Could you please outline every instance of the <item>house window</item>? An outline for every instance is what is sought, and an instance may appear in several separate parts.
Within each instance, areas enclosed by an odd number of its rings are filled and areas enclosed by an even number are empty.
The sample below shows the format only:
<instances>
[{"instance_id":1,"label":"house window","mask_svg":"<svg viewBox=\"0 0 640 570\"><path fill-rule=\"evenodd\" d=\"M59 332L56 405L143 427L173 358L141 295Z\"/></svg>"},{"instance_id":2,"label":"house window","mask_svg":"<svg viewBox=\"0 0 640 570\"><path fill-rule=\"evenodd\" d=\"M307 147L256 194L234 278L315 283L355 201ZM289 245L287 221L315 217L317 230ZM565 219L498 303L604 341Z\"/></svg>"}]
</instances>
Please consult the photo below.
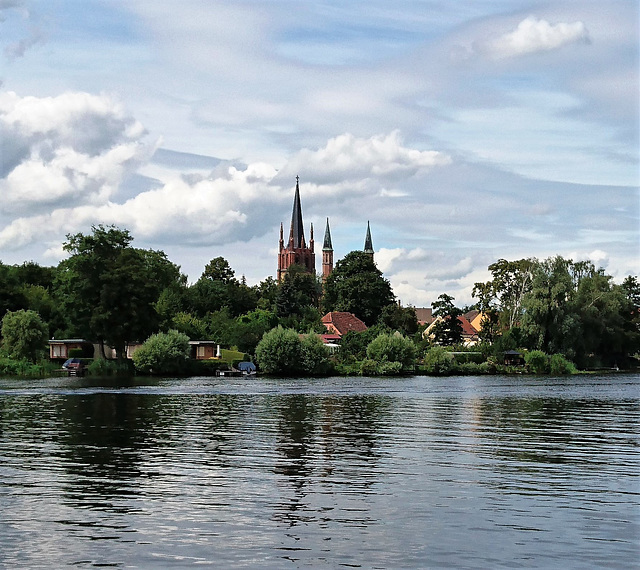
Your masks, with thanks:
<instances>
[{"instance_id":1,"label":"house window","mask_svg":"<svg viewBox=\"0 0 640 570\"><path fill-rule=\"evenodd\" d=\"M202 358L206 357L205 356L205 347L203 346L198 346L197 349L197 357Z\"/></svg>"},{"instance_id":2,"label":"house window","mask_svg":"<svg viewBox=\"0 0 640 570\"><path fill-rule=\"evenodd\" d=\"M62 358L66 357L66 354L65 345L59 344L55 344L53 345L52 346L52 357L55 358Z\"/></svg>"}]
</instances>

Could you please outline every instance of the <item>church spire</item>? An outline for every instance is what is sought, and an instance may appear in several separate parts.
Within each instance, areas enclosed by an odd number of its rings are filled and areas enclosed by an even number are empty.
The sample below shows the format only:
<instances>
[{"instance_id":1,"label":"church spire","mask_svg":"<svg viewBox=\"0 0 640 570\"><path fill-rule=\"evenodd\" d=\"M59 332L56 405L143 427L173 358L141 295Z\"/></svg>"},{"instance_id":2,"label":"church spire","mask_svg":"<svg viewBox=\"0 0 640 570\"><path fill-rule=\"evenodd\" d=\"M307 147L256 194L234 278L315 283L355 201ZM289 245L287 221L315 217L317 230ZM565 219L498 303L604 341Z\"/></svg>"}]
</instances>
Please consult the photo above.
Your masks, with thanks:
<instances>
[{"instance_id":1,"label":"church spire","mask_svg":"<svg viewBox=\"0 0 640 570\"><path fill-rule=\"evenodd\" d=\"M333 251L331 236L329 222L329 218L327 218L326 227L324 236L323 247L323 251Z\"/></svg>"},{"instance_id":2,"label":"church spire","mask_svg":"<svg viewBox=\"0 0 640 570\"><path fill-rule=\"evenodd\" d=\"M369 220L367 223L367 229L364 247L364 253L369 255L373 262L374 252L372 241Z\"/></svg>"},{"instance_id":3,"label":"church spire","mask_svg":"<svg viewBox=\"0 0 640 570\"><path fill-rule=\"evenodd\" d=\"M333 250L330 231L329 220L327 217L325 233L323 242L322 257L322 277L323 283L331 273L333 269Z\"/></svg>"},{"instance_id":4,"label":"church spire","mask_svg":"<svg viewBox=\"0 0 640 570\"><path fill-rule=\"evenodd\" d=\"M299 176L296 176L296 186L294 200L291 223L290 237L293 241L292 246L295 248L305 247L302 215L299 186Z\"/></svg>"}]
</instances>

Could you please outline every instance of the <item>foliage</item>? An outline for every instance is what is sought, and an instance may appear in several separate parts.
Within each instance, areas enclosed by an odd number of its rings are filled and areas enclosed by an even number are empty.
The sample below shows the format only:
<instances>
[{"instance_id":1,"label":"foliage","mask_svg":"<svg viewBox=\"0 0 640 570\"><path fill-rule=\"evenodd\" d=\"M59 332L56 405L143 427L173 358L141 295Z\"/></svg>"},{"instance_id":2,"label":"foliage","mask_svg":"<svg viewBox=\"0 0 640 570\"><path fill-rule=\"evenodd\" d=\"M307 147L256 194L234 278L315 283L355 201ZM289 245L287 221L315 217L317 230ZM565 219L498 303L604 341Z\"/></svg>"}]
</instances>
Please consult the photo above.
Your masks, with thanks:
<instances>
[{"instance_id":1,"label":"foliage","mask_svg":"<svg viewBox=\"0 0 640 570\"><path fill-rule=\"evenodd\" d=\"M278 319L274 313L270 311L261 309L257 309L237 318L233 327L232 341L231 344L237 346L239 350L249 353L254 353L256 348L264 333L278 325Z\"/></svg>"},{"instance_id":2,"label":"foliage","mask_svg":"<svg viewBox=\"0 0 640 570\"><path fill-rule=\"evenodd\" d=\"M419 327L414 307L403 307L396 303L384 306L377 322L392 330L397 331L405 335L412 335L416 333Z\"/></svg>"},{"instance_id":3,"label":"foliage","mask_svg":"<svg viewBox=\"0 0 640 570\"><path fill-rule=\"evenodd\" d=\"M454 298L447 294L441 294L436 302L432 303L433 315L438 319L434 324L432 331L434 343L449 346L460 344L462 341L462 324L458 317L462 316L462 311L453 304Z\"/></svg>"},{"instance_id":4,"label":"foliage","mask_svg":"<svg viewBox=\"0 0 640 570\"><path fill-rule=\"evenodd\" d=\"M91 361L87 367L88 373L92 376L106 377L107 376L130 376L133 372L132 368L128 362L124 361L120 362L103 358L99 358Z\"/></svg>"},{"instance_id":5,"label":"foliage","mask_svg":"<svg viewBox=\"0 0 640 570\"><path fill-rule=\"evenodd\" d=\"M34 362L45 353L48 336L47 326L35 311L22 309L14 312L7 311L2 319L2 346L8 357L16 359L25 359Z\"/></svg>"},{"instance_id":6,"label":"foliage","mask_svg":"<svg viewBox=\"0 0 640 570\"><path fill-rule=\"evenodd\" d=\"M276 313L279 318L284 318L294 316L299 318L305 314L309 308L317 309L320 290L318 281L314 275L307 272L301 265L292 265L287 270L279 286L275 300Z\"/></svg>"},{"instance_id":7,"label":"foliage","mask_svg":"<svg viewBox=\"0 0 640 570\"><path fill-rule=\"evenodd\" d=\"M301 346L301 342L298 333L292 329L287 329L279 326L264 334L256 349L256 356L259 366L265 373L272 374L292 375L298 372L300 368Z\"/></svg>"},{"instance_id":8,"label":"foliage","mask_svg":"<svg viewBox=\"0 0 640 570\"><path fill-rule=\"evenodd\" d=\"M325 282L324 289L323 305L325 311L343 311L353 313L368 326L376 324L385 306L395 303L395 299L389 281L385 279L369 255L360 251L352 251L341 260L337 262L333 270Z\"/></svg>"},{"instance_id":9,"label":"foliage","mask_svg":"<svg viewBox=\"0 0 640 570\"><path fill-rule=\"evenodd\" d=\"M493 279L485 283L476 283L473 290L473 296L479 299L479 309L484 312L496 310L500 316L501 325L509 330L521 320L523 312L523 302L532 285L533 275L533 270L537 263L536 259L530 258L513 261L508 261L504 259L500 259L488 267ZM493 334L497 331L492 329Z\"/></svg>"},{"instance_id":10,"label":"foliage","mask_svg":"<svg viewBox=\"0 0 640 570\"><path fill-rule=\"evenodd\" d=\"M577 373L577 369L573 363L560 354L552 354L549 360L549 367L551 375L558 375L573 374Z\"/></svg>"},{"instance_id":11,"label":"foliage","mask_svg":"<svg viewBox=\"0 0 640 570\"><path fill-rule=\"evenodd\" d=\"M59 296L78 336L105 341L115 349L119 359L123 359L126 344L146 337L159 327L159 319L155 306L161 292L173 283L179 283L184 280L177 266L168 261L164 252L138 250L129 246L133 239L127 230L121 230L113 226L105 227L101 225L92 227L92 235L77 234L68 236L63 248L72 255L60 264L56 282Z\"/></svg>"},{"instance_id":12,"label":"foliage","mask_svg":"<svg viewBox=\"0 0 640 570\"><path fill-rule=\"evenodd\" d=\"M59 368L59 364L46 360L40 360L35 363L25 359L16 359L4 357L0 357L0 376L9 376L35 378L44 378L52 376Z\"/></svg>"},{"instance_id":13,"label":"foliage","mask_svg":"<svg viewBox=\"0 0 640 570\"><path fill-rule=\"evenodd\" d=\"M329 353L321 338L316 334L307 334L301 341L301 358L300 362L302 371L306 374L317 376L329 374L333 369L332 364L329 358Z\"/></svg>"},{"instance_id":14,"label":"foliage","mask_svg":"<svg viewBox=\"0 0 640 570\"><path fill-rule=\"evenodd\" d=\"M222 257L216 257L207 264L201 276L202 280L218 281L224 284L228 284L236 282L235 273L229 264L227 260Z\"/></svg>"},{"instance_id":15,"label":"foliage","mask_svg":"<svg viewBox=\"0 0 640 570\"><path fill-rule=\"evenodd\" d=\"M397 332L392 334L381 334L374 339L367 347L367 355L368 359L373 360L380 365L387 363L399 363L399 369L396 373L400 371L410 371L414 369L416 360L416 351L414 343L410 340ZM392 368L396 368L395 364Z\"/></svg>"},{"instance_id":16,"label":"foliage","mask_svg":"<svg viewBox=\"0 0 640 570\"><path fill-rule=\"evenodd\" d=\"M454 368L454 360L453 355L441 346L434 346L426 352L424 359L424 369L427 374L439 376L450 374Z\"/></svg>"},{"instance_id":17,"label":"foliage","mask_svg":"<svg viewBox=\"0 0 640 570\"><path fill-rule=\"evenodd\" d=\"M545 352L538 350L533 350L525 353L525 363L530 372L537 374L545 374L549 372L549 357Z\"/></svg>"},{"instance_id":18,"label":"foliage","mask_svg":"<svg viewBox=\"0 0 640 570\"><path fill-rule=\"evenodd\" d=\"M269 374L290 375L302 374L309 375L316 375L328 373L331 368L328 352L318 335L309 335L302 340L295 330L279 326L264 334L256 349L256 357L262 371Z\"/></svg>"},{"instance_id":19,"label":"foliage","mask_svg":"<svg viewBox=\"0 0 640 570\"><path fill-rule=\"evenodd\" d=\"M148 374L179 374L184 372L190 352L189 339L186 335L175 330L171 330L165 333L160 332L149 337L139 349L133 354L132 358L137 371Z\"/></svg>"}]
</instances>

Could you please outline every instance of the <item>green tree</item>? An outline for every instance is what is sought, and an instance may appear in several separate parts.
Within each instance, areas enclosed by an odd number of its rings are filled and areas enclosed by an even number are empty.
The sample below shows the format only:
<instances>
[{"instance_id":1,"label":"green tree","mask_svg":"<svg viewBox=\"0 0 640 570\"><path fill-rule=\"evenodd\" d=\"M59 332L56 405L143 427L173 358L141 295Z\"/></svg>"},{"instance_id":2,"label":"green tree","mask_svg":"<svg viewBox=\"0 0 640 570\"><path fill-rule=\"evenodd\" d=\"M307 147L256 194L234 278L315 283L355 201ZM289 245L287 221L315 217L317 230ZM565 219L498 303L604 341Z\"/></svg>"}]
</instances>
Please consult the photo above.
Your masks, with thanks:
<instances>
[{"instance_id":1,"label":"green tree","mask_svg":"<svg viewBox=\"0 0 640 570\"><path fill-rule=\"evenodd\" d=\"M257 346L256 351L256 356L259 366L264 372L269 374L292 375L300 373L301 369L301 347L302 345L299 334L293 329L285 329L279 326L264 334Z\"/></svg>"},{"instance_id":2,"label":"green tree","mask_svg":"<svg viewBox=\"0 0 640 570\"><path fill-rule=\"evenodd\" d=\"M160 332L149 337L139 349L134 353L132 357L136 370L142 373L159 375L172 374L179 374L185 371L190 352L189 338L184 334L174 330L164 333Z\"/></svg>"},{"instance_id":3,"label":"green tree","mask_svg":"<svg viewBox=\"0 0 640 570\"><path fill-rule=\"evenodd\" d=\"M159 318L155 305L162 291L177 280L182 280L178 267L169 262L163 252L141 250L130 247L132 238L129 232L112 226L101 226L93 226L91 235L80 234L68 235L63 248L72 255L60 264L57 276L57 292L75 330L79 335L105 342L114 348L119 360L123 359L126 344L146 337L159 327Z\"/></svg>"},{"instance_id":4,"label":"green tree","mask_svg":"<svg viewBox=\"0 0 640 570\"><path fill-rule=\"evenodd\" d=\"M462 332L463 334L462 324L459 318L462 314L461 310L453 304L454 298L447 294L441 294L436 302L432 303L433 315L439 319L434 328L433 334L435 334L434 343L444 345L456 345L462 343Z\"/></svg>"},{"instance_id":5,"label":"green tree","mask_svg":"<svg viewBox=\"0 0 640 570\"><path fill-rule=\"evenodd\" d=\"M534 269L538 263L536 259L531 258L514 261L508 261L502 258L488 267L493 279L485 283L476 283L473 292L473 296L480 299L480 306L483 311L493 309L497 310L500 316L500 322L503 327L509 329L520 322L523 312L523 302L532 285Z\"/></svg>"},{"instance_id":6,"label":"green tree","mask_svg":"<svg viewBox=\"0 0 640 570\"><path fill-rule=\"evenodd\" d=\"M48 337L48 333L46 325L35 311L22 309L15 312L7 311L2 319L2 345L4 350L10 358L19 359L26 359L34 362L45 353Z\"/></svg>"},{"instance_id":7,"label":"green tree","mask_svg":"<svg viewBox=\"0 0 640 570\"><path fill-rule=\"evenodd\" d=\"M254 353L258 344L265 333L278 325L278 319L275 314L270 311L259 309L255 310L236 318L232 335L231 344L237 346L239 351L252 354Z\"/></svg>"},{"instance_id":8,"label":"green tree","mask_svg":"<svg viewBox=\"0 0 640 570\"><path fill-rule=\"evenodd\" d=\"M237 282L235 278L235 273L225 258L219 256L209 261L204 270L201 276L201 279L207 279L211 281L218 281L224 284L228 284Z\"/></svg>"},{"instance_id":9,"label":"green tree","mask_svg":"<svg viewBox=\"0 0 640 570\"><path fill-rule=\"evenodd\" d=\"M313 333L305 336L301 341L300 356L301 372L305 374L316 376L320 376L328 374L333 368L328 350L319 335Z\"/></svg>"},{"instance_id":10,"label":"green tree","mask_svg":"<svg viewBox=\"0 0 640 570\"><path fill-rule=\"evenodd\" d=\"M367 357L371 360L375 361L378 365L382 365L395 362L399 364L400 371L413 371L416 361L416 348L412 340L405 337L397 331L391 334L380 334L367 346Z\"/></svg>"},{"instance_id":11,"label":"green tree","mask_svg":"<svg viewBox=\"0 0 640 570\"><path fill-rule=\"evenodd\" d=\"M353 313L368 326L376 324L385 306L395 303L395 298L392 291L390 283L386 280L369 255L360 251L352 251L339 261L325 282L324 287L323 307L325 311L343 311Z\"/></svg>"},{"instance_id":12,"label":"green tree","mask_svg":"<svg viewBox=\"0 0 640 570\"><path fill-rule=\"evenodd\" d=\"M318 281L315 276L307 271L300 265L292 265L286 272L282 281L279 286L275 301L276 309L276 314L280 318L294 317L294 320L299 320L309 308L317 309L318 305L319 291Z\"/></svg>"},{"instance_id":13,"label":"green tree","mask_svg":"<svg viewBox=\"0 0 640 570\"><path fill-rule=\"evenodd\" d=\"M452 354L440 346L433 346L425 352L424 363L425 370L428 374L438 376L450 374L454 367L454 359Z\"/></svg>"},{"instance_id":14,"label":"green tree","mask_svg":"<svg viewBox=\"0 0 640 570\"><path fill-rule=\"evenodd\" d=\"M398 304L394 303L383 307L378 322L392 330L397 331L405 335L413 335L418 331L419 327L416 314L414 307L403 307Z\"/></svg>"}]
</instances>

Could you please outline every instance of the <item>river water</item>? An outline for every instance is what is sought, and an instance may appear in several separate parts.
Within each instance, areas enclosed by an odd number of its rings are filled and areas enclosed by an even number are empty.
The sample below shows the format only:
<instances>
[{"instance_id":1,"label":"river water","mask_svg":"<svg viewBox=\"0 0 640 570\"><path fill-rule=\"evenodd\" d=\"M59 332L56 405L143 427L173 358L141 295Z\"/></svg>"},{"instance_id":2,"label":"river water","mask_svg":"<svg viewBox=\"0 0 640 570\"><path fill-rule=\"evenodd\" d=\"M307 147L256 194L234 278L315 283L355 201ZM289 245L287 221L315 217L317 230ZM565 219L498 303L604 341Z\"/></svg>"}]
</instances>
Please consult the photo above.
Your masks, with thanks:
<instances>
[{"instance_id":1,"label":"river water","mask_svg":"<svg viewBox=\"0 0 640 570\"><path fill-rule=\"evenodd\" d=\"M62 378L32 381L0 379L0 568L183 568L206 566L225 568L438 568L636 568L640 559L640 375L614 375L559 378L512 377L267 379L255 378L212 378L115 380Z\"/></svg>"}]
</instances>

